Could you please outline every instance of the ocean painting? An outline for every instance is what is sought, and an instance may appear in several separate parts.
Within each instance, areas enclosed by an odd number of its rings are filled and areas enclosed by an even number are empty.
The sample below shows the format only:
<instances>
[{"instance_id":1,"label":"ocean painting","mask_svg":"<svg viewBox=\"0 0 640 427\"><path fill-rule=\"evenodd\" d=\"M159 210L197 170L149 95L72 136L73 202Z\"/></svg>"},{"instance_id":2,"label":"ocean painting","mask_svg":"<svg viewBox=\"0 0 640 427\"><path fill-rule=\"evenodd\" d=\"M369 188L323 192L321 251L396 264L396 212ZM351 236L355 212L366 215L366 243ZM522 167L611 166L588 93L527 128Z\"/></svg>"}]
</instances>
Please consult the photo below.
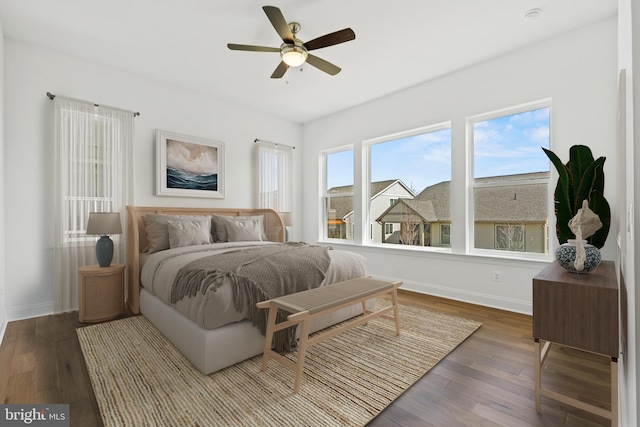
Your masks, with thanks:
<instances>
[{"instance_id":1,"label":"ocean painting","mask_svg":"<svg viewBox=\"0 0 640 427\"><path fill-rule=\"evenodd\" d=\"M157 130L157 195L168 196L201 197L224 198L224 143Z\"/></svg>"},{"instance_id":2,"label":"ocean painting","mask_svg":"<svg viewBox=\"0 0 640 427\"><path fill-rule=\"evenodd\" d=\"M201 145L187 142L168 139L166 147L166 162L167 188L213 191L218 191L218 151L216 147Z\"/></svg>"}]
</instances>

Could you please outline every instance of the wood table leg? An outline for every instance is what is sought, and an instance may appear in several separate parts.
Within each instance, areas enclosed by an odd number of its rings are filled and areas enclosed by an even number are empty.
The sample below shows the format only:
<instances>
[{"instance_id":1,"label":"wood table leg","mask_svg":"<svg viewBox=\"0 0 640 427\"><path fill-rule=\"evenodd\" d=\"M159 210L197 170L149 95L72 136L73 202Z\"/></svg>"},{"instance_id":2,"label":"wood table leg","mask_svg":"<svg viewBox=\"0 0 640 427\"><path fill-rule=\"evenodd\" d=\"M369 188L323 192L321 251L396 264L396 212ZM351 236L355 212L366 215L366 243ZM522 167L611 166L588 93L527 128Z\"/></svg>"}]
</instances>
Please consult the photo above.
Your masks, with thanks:
<instances>
[{"instance_id":1,"label":"wood table leg","mask_svg":"<svg viewBox=\"0 0 640 427\"><path fill-rule=\"evenodd\" d=\"M618 367L617 358L612 357L611 360L611 427L618 427Z\"/></svg>"},{"instance_id":2,"label":"wood table leg","mask_svg":"<svg viewBox=\"0 0 640 427\"><path fill-rule=\"evenodd\" d=\"M536 338L535 341L535 409L538 414L541 410L541 376L542 362L541 345L540 340Z\"/></svg>"}]
</instances>

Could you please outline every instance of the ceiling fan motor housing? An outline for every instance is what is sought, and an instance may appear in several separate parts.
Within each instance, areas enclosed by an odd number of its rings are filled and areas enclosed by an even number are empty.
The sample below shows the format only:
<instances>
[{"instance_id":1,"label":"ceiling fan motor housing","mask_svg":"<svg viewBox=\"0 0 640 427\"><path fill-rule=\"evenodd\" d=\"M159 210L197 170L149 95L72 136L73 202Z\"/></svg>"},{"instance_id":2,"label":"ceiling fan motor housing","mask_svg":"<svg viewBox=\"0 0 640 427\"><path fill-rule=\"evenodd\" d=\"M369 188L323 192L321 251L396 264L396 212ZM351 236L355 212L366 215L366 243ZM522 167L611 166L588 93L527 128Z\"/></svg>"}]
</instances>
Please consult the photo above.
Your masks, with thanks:
<instances>
[{"instance_id":1,"label":"ceiling fan motor housing","mask_svg":"<svg viewBox=\"0 0 640 427\"><path fill-rule=\"evenodd\" d=\"M280 54L283 61L288 65L292 67L296 67L302 65L306 60L308 56L307 49L303 46L303 42L294 36L293 44L285 42L281 45L281 50Z\"/></svg>"}]
</instances>

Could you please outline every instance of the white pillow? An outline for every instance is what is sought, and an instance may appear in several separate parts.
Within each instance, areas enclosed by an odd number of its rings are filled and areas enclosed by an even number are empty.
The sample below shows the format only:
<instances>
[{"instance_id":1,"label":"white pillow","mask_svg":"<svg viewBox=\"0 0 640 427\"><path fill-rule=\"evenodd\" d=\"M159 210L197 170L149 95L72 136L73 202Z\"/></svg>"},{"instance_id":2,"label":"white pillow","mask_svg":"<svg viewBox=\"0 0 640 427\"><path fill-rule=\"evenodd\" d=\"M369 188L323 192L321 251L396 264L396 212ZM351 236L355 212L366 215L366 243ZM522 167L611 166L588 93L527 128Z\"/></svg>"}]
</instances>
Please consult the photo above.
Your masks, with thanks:
<instances>
[{"instance_id":1,"label":"white pillow","mask_svg":"<svg viewBox=\"0 0 640 427\"><path fill-rule=\"evenodd\" d=\"M230 223L232 227L236 222L249 222L258 221L260 230L261 238L257 240L268 241L263 225L263 215L251 216L227 216L212 214L212 222L213 220L212 232L215 242L225 242L229 241L228 232L228 226Z\"/></svg>"},{"instance_id":2,"label":"white pillow","mask_svg":"<svg viewBox=\"0 0 640 427\"><path fill-rule=\"evenodd\" d=\"M258 220L248 220L246 221L234 221L226 224L228 240L230 242L255 241L262 241L262 223Z\"/></svg>"},{"instance_id":3,"label":"white pillow","mask_svg":"<svg viewBox=\"0 0 640 427\"><path fill-rule=\"evenodd\" d=\"M210 219L205 220L171 221L167 221L170 248L176 248L186 246L198 245L211 243L210 238Z\"/></svg>"}]
</instances>

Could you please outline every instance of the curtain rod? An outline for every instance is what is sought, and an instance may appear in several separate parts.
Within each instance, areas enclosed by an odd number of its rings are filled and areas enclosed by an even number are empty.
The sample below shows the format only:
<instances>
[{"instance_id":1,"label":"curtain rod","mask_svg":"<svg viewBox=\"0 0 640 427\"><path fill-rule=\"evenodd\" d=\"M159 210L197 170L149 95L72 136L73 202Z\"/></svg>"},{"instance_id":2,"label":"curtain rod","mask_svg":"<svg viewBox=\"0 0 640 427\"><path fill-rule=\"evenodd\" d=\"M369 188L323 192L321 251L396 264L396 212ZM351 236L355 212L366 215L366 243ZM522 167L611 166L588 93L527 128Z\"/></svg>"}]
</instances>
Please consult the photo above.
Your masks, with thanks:
<instances>
[{"instance_id":1,"label":"curtain rod","mask_svg":"<svg viewBox=\"0 0 640 427\"><path fill-rule=\"evenodd\" d=\"M55 100L53 99L57 96L56 95L49 92L47 92L46 95L50 100ZM140 116L140 112L132 112L134 116L135 117ZM92 104L96 107L99 107L99 104L96 103Z\"/></svg>"},{"instance_id":2,"label":"curtain rod","mask_svg":"<svg viewBox=\"0 0 640 427\"><path fill-rule=\"evenodd\" d=\"M263 140L256 138L254 139L254 143L261 142L274 145L276 146L281 145L286 147L290 147L293 149L295 149L297 147L288 145L276 143L274 142Z\"/></svg>"}]
</instances>

